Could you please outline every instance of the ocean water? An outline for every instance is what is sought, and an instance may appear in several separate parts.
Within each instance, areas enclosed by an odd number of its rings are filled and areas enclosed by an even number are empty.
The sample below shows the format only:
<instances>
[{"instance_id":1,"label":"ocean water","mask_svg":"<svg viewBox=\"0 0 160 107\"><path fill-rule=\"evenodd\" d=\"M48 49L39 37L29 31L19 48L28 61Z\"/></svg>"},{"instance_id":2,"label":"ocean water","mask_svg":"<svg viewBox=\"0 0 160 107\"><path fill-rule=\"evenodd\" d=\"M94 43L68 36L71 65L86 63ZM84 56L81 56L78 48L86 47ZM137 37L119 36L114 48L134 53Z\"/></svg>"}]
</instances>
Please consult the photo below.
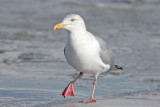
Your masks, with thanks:
<instances>
[{"instance_id":1,"label":"ocean water","mask_svg":"<svg viewBox=\"0 0 160 107\"><path fill-rule=\"evenodd\" d=\"M63 89L67 86L67 84L77 76L79 72L68 65L63 54L64 47L67 36L67 31L62 29L57 31L52 30L54 25L62 21L67 14L75 13L81 15L85 20L88 31L104 39L107 44L112 50L115 56L115 62L125 69L122 71L112 71L109 73L101 74L98 79L98 83L96 88L95 97L100 99L104 96L112 96L146 91L159 90L160 88L160 16L159 12L160 8L160 0L102 0L59 0L0 0L0 106L8 107L12 106L27 107L51 103L61 103L81 100L90 97L92 90L93 75L86 74L75 83L75 97L68 97L64 99L60 94Z\"/></svg>"}]
</instances>

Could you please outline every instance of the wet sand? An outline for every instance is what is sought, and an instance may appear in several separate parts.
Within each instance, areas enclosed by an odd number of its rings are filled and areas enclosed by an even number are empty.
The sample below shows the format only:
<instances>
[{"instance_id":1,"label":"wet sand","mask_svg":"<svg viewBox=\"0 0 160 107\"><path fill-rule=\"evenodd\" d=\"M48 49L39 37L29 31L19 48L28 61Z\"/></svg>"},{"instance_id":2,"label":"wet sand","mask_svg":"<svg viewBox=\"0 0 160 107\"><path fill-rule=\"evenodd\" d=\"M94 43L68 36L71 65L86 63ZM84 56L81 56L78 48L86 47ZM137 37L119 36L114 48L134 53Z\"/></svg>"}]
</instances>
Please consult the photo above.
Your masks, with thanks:
<instances>
[{"instance_id":1,"label":"wet sand","mask_svg":"<svg viewBox=\"0 0 160 107\"><path fill-rule=\"evenodd\" d=\"M38 107L51 106L64 106L68 107L81 106L104 106L119 107L123 106L130 107L134 106L145 107L152 105L154 107L158 107L159 102L160 78L160 29L160 16L159 12L160 8L160 4L159 0L110 0L106 1L102 0L97 1L93 0L78 0L80 1L72 0L23 0L1 0L0 3L0 107L29 107L34 106ZM90 97L92 90L93 75L86 74L75 83L75 96L64 98L59 93L65 88L67 84L77 76L79 72L78 72L68 65L63 54L64 45L67 37L67 31L63 30L53 31L53 26L62 21L63 17L71 13L76 13L81 15L84 19L86 23L87 29L95 35L103 38L108 45L112 49L115 56L115 63L123 67L124 71L112 71L108 73L102 74L98 77L98 82L95 93L95 98L97 102L93 104L80 104L79 101Z\"/></svg>"},{"instance_id":2,"label":"wet sand","mask_svg":"<svg viewBox=\"0 0 160 107\"><path fill-rule=\"evenodd\" d=\"M78 103L73 102L71 103L67 102L63 104L58 104L50 103L46 105L41 105L40 107L46 106L44 107L53 107L51 106L59 107L83 107L81 106L90 107L159 107L160 105L159 100L160 102L160 90L159 92L147 93L144 94L143 92L139 93L136 93L125 96L122 95L121 98L119 95L119 97L117 96L113 98L109 98L109 96L105 98L106 97L100 98L99 97L96 103L90 103L86 104L80 103L76 102Z\"/></svg>"},{"instance_id":3,"label":"wet sand","mask_svg":"<svg viewBox=\"0 0 160 107\"><path fill-rule=\"evenodd\" d=\"M83 107L81 106L90 107L98 107L96 106L103 107L136 107L151 107L151 106L155 107L159 107L160 95L160 90L152 90L148 91L144 91L129 93L122 93L117 95L113 95L107 96L109 95L103 96L94 97L97 99L96 102L97 103L86 103L88 104L80 103L78 102L82 100L83 99L73 99L68 100L68 99L55 102L48 102L47 104L47 101L43 102L35 102L31 104L25 104L25 102L20 102L16 104L12 104L11 106L16 107L18 106L23 107Z\"/></svg>"}]
</instances>

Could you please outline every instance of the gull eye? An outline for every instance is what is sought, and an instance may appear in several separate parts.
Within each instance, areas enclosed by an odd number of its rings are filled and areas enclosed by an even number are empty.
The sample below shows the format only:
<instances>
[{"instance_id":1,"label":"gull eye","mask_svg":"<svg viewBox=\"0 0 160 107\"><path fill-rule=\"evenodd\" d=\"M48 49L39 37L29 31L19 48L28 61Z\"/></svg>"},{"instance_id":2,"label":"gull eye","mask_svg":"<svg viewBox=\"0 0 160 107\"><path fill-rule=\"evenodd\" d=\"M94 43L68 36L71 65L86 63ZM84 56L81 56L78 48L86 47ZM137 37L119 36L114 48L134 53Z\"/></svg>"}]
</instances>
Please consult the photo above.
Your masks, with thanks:
<instances>
[{"instance_id":1,"label":"gull eye","mask_svg":"<svg viewBox=\"0 0 160 107\"><path fill-rule=\"evenodd\" d=\"M72 22L76 21L74 20L76 19L71 19Z\"/></svg>"}]
</instances>

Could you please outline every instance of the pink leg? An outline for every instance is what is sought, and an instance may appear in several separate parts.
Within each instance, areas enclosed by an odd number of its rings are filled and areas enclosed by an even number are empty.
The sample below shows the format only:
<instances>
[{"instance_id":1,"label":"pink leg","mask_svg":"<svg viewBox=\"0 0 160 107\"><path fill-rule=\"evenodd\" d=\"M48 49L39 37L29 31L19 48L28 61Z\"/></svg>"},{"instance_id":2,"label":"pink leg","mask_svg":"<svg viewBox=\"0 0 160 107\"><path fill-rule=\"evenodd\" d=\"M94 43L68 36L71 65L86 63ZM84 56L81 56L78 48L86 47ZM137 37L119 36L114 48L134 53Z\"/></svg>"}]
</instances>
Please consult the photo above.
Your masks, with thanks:
<instances>
[{"instance_id":1,"label":"pink leg","mask_svg":"<svg viewBox=\"0 0 160 107\"><path fill-rule=\"evenodd\" d=\"M65 99L65 96L74 96L74 87L73 86L75 81L83 75L83 73L81 71L80 73L74 80L70 82L66 88L62 91L61 95L64 96Z\"/></svg>"},{"instance_id":2,"label":"pink leg","mask_svg":"<svg viewBox=\"0 0 160 107\"><path fill-rule=\"evenodd\" d=\"M88 103L95 102L97 101L93 99L96 86L97 82L96 78L93 83L93 90L91 98L87 100L81 101L79 102L82 103Z\"/></svg>"}]
</instances>

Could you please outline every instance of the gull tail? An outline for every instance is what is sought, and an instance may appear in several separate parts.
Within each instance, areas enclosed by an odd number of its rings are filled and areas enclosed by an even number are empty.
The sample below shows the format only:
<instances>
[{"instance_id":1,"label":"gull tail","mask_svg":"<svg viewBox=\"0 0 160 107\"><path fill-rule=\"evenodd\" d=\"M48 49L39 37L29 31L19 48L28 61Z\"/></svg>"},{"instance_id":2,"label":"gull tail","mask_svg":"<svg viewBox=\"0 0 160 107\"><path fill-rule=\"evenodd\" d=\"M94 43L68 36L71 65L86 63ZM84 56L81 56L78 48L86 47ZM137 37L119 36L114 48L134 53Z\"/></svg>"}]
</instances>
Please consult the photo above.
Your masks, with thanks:
<instances>
[{"instance_id":1,"label":"gull tail","mask_svg":"<svg viewBox=\"0 0 160 107\"><path fill-rule=\"evenodd\" d=\"M117 65L115 65L115 68L118 69L123 70L123 67L121 67Z\"/></svg>"}]
</instances>

